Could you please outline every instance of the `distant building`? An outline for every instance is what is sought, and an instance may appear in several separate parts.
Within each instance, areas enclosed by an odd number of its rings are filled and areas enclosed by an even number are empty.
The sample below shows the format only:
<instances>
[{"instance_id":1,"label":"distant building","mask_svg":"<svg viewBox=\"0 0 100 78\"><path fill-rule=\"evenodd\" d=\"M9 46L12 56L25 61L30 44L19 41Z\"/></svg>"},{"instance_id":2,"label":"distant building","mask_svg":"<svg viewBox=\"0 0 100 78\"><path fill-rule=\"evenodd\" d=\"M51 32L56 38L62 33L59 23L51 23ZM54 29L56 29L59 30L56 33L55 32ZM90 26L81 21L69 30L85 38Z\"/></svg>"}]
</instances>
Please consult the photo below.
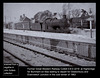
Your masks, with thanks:
<instances>
[{"instance_id":1,"label":"distant building","mask_svg":"<svg viewBox=\"0 0 100 78\"><path fill-rule=\"evenodd\" d=\"M35 19L33 18L31 18L31 23L35 23Z\"/></svg>"},{"instance_id":2,"label":"distant building","mask_svg":"<svg viewBox=\"0 0 100 78\"><path fill-rule=\"evenodd\" d=\"M8 22L10 23L4 23L4 29L14 29L15 24L12 22Z\"/></svg>"},{"instance_id":3,"label":"distant building","mask_svg":"<svg viewBox=\"0 0 100 78\"><path fill-rule=\"evenodd\" d=\"M22 15L24 16L20 15L20 21L17 23L15 23L15 29L22 27L22 29L30 29L31 18L30 20L29 18L25 16L25 14Z\"/></svg>"},{"instance_id":4,"label":"distant building","mask_svg":"<svg viewBox=\"0 0 100 78\"><path fill-rule=\"evenodd\" d=\"M27 17L26 17L24 13L22 17L22 14L20 17L20 21L23 22L30 22L31 20Z\"/></svg>"}]
</instances>

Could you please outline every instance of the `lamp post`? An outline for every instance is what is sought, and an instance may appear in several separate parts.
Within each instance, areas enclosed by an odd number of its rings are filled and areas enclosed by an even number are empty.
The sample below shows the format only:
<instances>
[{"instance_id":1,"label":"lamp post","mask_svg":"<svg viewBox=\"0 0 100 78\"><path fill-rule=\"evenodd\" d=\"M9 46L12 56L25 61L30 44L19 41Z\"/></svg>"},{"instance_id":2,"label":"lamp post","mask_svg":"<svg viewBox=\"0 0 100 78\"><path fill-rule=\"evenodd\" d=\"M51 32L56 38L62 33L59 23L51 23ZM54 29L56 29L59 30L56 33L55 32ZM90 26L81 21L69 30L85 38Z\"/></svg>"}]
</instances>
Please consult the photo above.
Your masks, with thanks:
<instances>
[{"instance_id":1,"label":"lamp post","mask_svg":"<svg viewBox=\"0 0 100 78\"><path fill-rule=\"evenodd\" d=\"M92 12L90 7L90 13L89 11L90 15L89 13L90 17L87 19L86 20L90 22L90 36L92 39L92 22L94 19L92 17Z\"/></svg>"},{"instance_id":2,"label":"lamp post","mask_svg":"<svg viewBox=\"0 0 100 78\"><path fill-rule=\"evenodd\" d=\"M86 20L90 22L90 35L92 39L92 24L93 18L91 17Z\"/></svg>"}]
</instances>

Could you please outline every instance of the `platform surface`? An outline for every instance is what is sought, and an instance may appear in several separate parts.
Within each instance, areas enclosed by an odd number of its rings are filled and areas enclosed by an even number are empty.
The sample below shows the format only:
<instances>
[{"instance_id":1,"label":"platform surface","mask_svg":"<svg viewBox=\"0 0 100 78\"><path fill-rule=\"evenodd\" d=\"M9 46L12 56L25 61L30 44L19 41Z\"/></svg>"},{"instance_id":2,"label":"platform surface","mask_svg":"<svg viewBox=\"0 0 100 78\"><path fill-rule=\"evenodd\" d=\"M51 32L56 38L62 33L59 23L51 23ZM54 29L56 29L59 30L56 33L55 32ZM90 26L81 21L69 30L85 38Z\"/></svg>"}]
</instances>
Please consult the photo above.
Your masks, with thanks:
<instances>
[{"instance_id":1,"label":"platform surface","mask_svg":"<svg viewBox=\"0 0 100 78\"><path fill-rule=\"evenodd\" d=\"M36 31L32 31L24 30L26 31L22 30L14 30L8 29L4 29L3 32L6 33L16 34L29 36L40 37L53 39L64 40L72 41L79 42L91 43L96 44L96 40L92 38L90 38L86 36L73 34L57 33L47 32Z\"/></svg>"}]
</instances>

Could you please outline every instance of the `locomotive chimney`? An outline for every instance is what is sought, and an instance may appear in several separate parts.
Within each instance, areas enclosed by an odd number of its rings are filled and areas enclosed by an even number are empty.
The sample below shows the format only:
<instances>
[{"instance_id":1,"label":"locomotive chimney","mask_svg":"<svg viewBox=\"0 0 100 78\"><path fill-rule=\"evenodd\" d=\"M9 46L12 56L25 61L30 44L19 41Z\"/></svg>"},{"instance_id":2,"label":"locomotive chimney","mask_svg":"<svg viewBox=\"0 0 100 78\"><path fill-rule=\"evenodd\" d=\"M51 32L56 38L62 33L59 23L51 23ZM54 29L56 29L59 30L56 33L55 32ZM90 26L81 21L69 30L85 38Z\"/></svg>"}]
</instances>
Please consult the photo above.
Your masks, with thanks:
<instances>
[{"instance_id":1,"label":"locomotive chimney","mask_svg":"<svg viewBox=\"0 0 100 78\"><path fill-rule=\"evenodd\" d=\"M66 19L66 15L63 15L63 18Z\"/></svg>"}]
</instances>

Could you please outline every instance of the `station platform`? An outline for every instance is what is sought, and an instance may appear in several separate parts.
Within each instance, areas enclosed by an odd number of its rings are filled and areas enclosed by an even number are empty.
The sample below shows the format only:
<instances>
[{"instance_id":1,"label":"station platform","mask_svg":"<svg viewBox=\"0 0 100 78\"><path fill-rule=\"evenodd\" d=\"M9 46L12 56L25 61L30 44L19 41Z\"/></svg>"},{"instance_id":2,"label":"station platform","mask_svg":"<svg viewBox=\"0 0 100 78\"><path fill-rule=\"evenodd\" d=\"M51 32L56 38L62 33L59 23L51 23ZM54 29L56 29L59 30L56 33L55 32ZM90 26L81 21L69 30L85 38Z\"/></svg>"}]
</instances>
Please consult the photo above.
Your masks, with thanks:
<instances>
[{"instance_id":1,"label":"station platform","mask_svg":"<svg viewBox=\"0 0 100 78\"><path fill-rule=\"evenodd\" d=\"M59 33L43 32L39 31L35 31L19 30L11 30L7 29L9 30L4 30L3 34L4 33L3 37L4 35L4 39L10 40L12 43L13 39L16 43L17 42L30 45L37 46L41 48L44 48L51 51L51 50L54 51L59 52L64 54L68 54L70 55L79 57L84 59L91 60L96 60L96 40L92 38L90 38L86 36L71 34Z\"/></svg>"},{"instance_id":2,"label":"station platform","mask_svg":"<svg viewBox=\"0 0 100 78\"><path fill-rule=\"evenodd\" d=\"M32 36L46 38L54 39L61 40L65 40L72 41L81 42L90 43L94 43L95 45L96 41L96 40L92 38L86 36L73 34L57 33L45 32L38 31L34 31L22 30L14 30L8 29L4 29L4 31L2 32L6 33L17 34L21 35Z\"/></svg>"}]
</instances>

